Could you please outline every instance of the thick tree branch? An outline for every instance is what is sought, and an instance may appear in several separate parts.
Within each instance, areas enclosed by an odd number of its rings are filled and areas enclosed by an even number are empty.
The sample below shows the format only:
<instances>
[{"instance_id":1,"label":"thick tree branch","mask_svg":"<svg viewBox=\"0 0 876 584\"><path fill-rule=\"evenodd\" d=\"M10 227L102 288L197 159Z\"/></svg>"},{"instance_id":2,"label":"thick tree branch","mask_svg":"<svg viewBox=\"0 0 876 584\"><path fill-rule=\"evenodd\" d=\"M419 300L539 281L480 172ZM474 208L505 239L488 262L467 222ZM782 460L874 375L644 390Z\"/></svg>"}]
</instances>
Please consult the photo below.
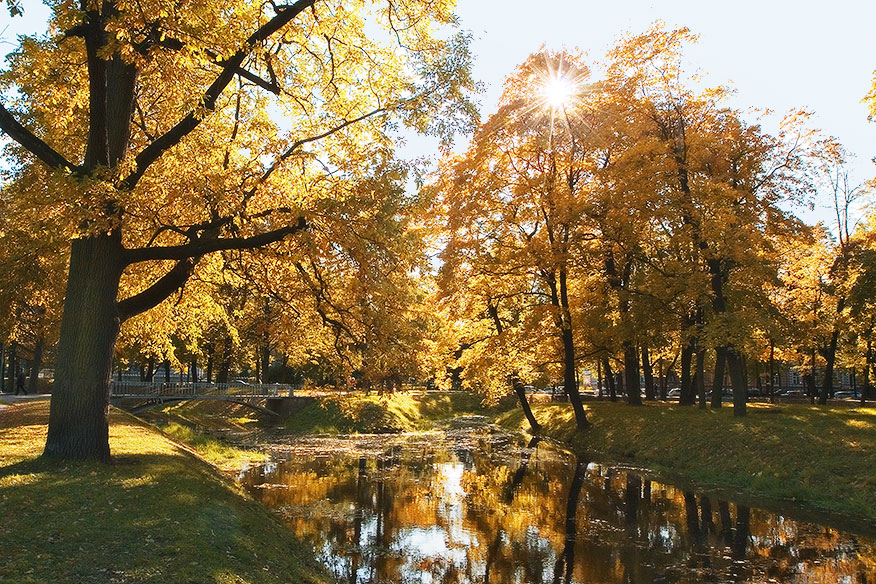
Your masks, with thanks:
<instances>
[{"instance_id":1,"label":"thick tree branch","mask_svg":"<svg viewBox=\"0 0 876 584\"><path fill-rule=\"evenodd\" d=\"M12 139L34 155L40 160L52 168L60 168L76 175L80 175L80 169L19 123L1 103L0 105L0 129Z\"/></svg>"},{"instance_id":2,"label":"thick tree branch","mask_svg":"<svg viewBox=\"0 0 876 584\"><path fill-rule=\"evenodd\" d=\"M249 237L233 237L202 239L196 239L188 243L175 246L149 247L126 250L123 256L123 265L129 265L145 261L166 260L183 260L202 256L212 252L227 250L233 250L256 249L279 241L290 235L307 228L307 222L302 216L295 225L291 225Z\"/></svg>"},{"instance_id":3,"label":"thick tree branch","mask_svg":"<svg viewBox=\"0 0 876 584\"><path fill-rule=\"evenodd\" d=\"M313 6L317 0L301 0L281 10L272 18L252 34L241 49L225 62L223 69L201 98L199 108L192 111L173 127L146 147L135 159L136 169L122 181L119 186L122 190L130 190L135 186L151 164L161 157L163 153L177 144L198 126L207 113L214 109L217 99L241 68L243 62L257 44L265 40L289 23L299 14L307 8Z\"/></svg>"},{"instance_id":4,"label":"thick tree branch","mask_svg":"<svg viewBox=\"0 0 876 584\"><path fill-rule=\"evenodd\" d=\"M99 54L106 43L107 35L105 29L105 23L99 12L95 10L86 10L86 28L84 38L85 43L89 90L89 128L85 155L83 165L84 170L89 173L94 171L97 166L109 166L108 141L108 136L107 101L107 75L108 61Z\"/></svg>"},{"instance_id":5,"label":"thick tree branch","mask_svg":"<svg viewBox=\"0 0 876 584\"><path fill-rule=\"evenodd\" d=\"M278 84L270 82L247 70L239 66L236 71L237 75L278 96L281 92L281 88Z\"/></svg>"},{"instance_id":6,"label":"thick tree branch","mask_svg":"<svg viewBox=\"0 0 876 584\"><path fill-rule=\"evenodd\" d=\"M158 305L176 291L180 289L192 275L195 266L200 258L187 258L180 261L165 275L145 290L133 296L119 301L117 307L120 319L123 322Z\"/></svg>"},{"instance_id":7,"label":"thick tree branch","mask_svg":"<svg viewBox=\"0 0 876 584\"><path fill-rule=\"evenodd\" d=\"M171 37L166 36L157 26L153 26L152 30L145 40L133 46L141 55L148 56L150 47L156 46L176 52L180 51L186 47L185 43ZM277 82L273 71L269 66L269 69L273 80L268 81L249 71L241 66L238 66L234 72L239 76L248 80L274 94L280 94L281 88ZM224 67L228 64L228 60L220 59L214 51L208 49L203 52L214 64Z\"/></svg>"}]
</instances>

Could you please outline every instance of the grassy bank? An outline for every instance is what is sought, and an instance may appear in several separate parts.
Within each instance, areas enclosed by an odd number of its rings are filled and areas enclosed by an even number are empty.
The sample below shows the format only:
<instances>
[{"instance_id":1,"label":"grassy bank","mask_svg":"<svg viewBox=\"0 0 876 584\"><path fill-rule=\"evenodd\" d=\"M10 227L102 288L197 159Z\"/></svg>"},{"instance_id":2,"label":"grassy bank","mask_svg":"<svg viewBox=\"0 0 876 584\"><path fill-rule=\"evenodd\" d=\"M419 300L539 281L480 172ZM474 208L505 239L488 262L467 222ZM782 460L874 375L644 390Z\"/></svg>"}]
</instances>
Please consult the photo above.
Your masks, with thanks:
<instances>
[{"instance_id":1,"label":"grassy bank","mask_svg":"<svg viewBox=\"0 0 876 584\"><path fill-rule=\"evenodd\" d=\"M235 484L217 474L214 469L136 419L116 411L111 414L110 445L118 464L111 466L88 463L66 464L38 458L45 438L48 402L23 403L0 409L0 547L4 551L0 569L0 582L31 583L79 582L100 583L235 583L326 582L320 567L309 558L313 553L300 544L269 512L246 496Z\"/></svg>"},{"instance_id":2,"label":"grassy bank","mask_svg":"<svg viewBox=\"0 0 876 584\"><path fill-rule=\"evenodd\" d=\"M503 410L501 406L493 408L482 405L479 397L465 392L452 392L433 391L429 392L403 392L379 395L375 393L369 394L353 394L319 399L288 418L284 423L284 428L291 433L302 434L398 433L428 429L437 423L459 415L494 415Z\"/></svg>"},{"instance_id":3,"label":"grassy bank","mask_svg":"<svg viewBox=\"0 0 876 584\"><path fill-rule=\"evenodd\" d=\"M255 411L239 404L217 401L193 401L167 406L163 408L146 410L137 416L153 424L161 431L175 440L185 444L213 466L228 472L236 472L245 467L267 461L270 457L258 448L259 418Z\"/></svg>"},{"instance_id":4,"label":"grassy bank","mask_svg":"<svg viewBox=\"0 0 876 584\"><path fill-rule=\"evenodd\" d=\"M818 513L837 513L855 517L876 528L876 408L816 407L805 405L751 405L745 418L733 418L731 407L718 410L655 404L634 408L621 403L591 402L586 406L593 427L581 435L575 433L573 414L568 404L535 405L534 412L548 435L571 443L576 449L597 459L630 464L650 469L668 478L689 481L701 487L732 491L740 498L768 507L791 504ZM508 427L524 430L528 425L518 409L499 415L499 422Z\"/></svg>"}]
</instances>

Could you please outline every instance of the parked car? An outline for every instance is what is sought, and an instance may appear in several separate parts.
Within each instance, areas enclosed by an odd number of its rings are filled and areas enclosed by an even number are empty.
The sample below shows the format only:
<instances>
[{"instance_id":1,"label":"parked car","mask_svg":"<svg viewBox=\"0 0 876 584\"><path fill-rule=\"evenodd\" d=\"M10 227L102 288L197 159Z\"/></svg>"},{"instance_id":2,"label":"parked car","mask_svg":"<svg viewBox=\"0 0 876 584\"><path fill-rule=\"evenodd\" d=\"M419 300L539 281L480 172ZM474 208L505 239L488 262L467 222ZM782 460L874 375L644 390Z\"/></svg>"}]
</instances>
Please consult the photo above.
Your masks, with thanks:
<instances>
[{"instance_id":1,"label":"parked car","mask_svg":"<svg viewBox=\"0 0 876 584\"><path fill-rule=\"evenodd\" d=\"M728 388L722 388L721 393L722 401L732 399L733 395L732 389ZM706 396L707 400L711 400L713 391L707 391Z\"/></svg>"},{"instance_id":2,"label":"parked car","mask_svg":"<svg viewBox=\"0 0 876 584\"><path fill-rule=\"evenodd\" d=\"M839 391L834 393L834 399L860 398L861 397L859 392L855 391Z\"/></svg>"}]
</instances>

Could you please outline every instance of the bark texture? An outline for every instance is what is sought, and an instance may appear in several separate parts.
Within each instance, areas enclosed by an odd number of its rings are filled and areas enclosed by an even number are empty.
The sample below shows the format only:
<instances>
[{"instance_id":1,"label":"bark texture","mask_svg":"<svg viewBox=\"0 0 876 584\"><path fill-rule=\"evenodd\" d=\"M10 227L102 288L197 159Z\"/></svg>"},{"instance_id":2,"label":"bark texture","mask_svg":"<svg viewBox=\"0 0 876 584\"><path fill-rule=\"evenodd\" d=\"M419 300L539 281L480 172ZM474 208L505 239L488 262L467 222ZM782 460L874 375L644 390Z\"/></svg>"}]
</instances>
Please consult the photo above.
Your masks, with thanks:
<instances>
[{"instance_id":1,"label":"bark texture","mask_svg":"<svg viewBox=\"0 0 876 584\"><path fill-rule=\"evenodd\" d=\"M107 419L113 350L120 326L116 301L121 273L121 240L118 233L76 239L72 243L70 264L56 365L56 377L50 408L49 428L44 455L69 459L89 459L110 462Z\"/></svg>"},{"instance_id":2,"label":"bark texture","mask_svg":"<svg viewBox=\"0 0 876 584\"><path fill-rule=\"evenodd\" d=\"M635 345L629 341L624 341L624 370L625 384L627 391L627 400L629 405L642 405L639 376L639 364L638 351Z\"/></svg>"}]
</instances>

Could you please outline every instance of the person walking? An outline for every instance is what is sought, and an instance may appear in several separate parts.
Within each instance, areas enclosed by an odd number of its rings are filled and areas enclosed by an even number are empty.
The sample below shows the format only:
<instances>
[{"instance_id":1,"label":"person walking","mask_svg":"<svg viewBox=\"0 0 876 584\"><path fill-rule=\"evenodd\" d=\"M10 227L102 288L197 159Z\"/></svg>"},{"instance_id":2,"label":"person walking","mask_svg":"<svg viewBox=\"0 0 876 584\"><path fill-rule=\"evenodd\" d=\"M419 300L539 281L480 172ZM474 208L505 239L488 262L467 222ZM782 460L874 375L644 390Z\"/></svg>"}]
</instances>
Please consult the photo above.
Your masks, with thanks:
<instances>
[{"instance_id":1,"label":"person walking","mask_svg":"<svg viewBox=\"0 0 876 584\"><path fill-rule=\"evenodd\" d=\"M15 395L17 396L20 392L25 395L29 395L25 387L25 375L23 370L19 370L16 380L16 388Z\"/></svg>"}]
</instances>

